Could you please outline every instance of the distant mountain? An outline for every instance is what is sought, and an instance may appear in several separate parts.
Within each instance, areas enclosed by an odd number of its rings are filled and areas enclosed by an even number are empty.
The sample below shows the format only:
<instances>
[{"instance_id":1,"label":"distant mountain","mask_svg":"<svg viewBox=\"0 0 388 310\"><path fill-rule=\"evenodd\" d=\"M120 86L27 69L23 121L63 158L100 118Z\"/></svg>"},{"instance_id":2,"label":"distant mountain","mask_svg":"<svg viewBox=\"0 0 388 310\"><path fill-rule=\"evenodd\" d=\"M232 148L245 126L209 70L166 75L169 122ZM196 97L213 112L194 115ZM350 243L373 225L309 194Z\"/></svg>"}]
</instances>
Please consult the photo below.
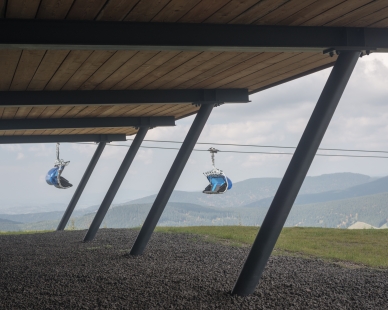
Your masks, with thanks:
<instances>
[{"instance_id":1,"label":"distant mountain","mask_svg":"<svg viewBox=\"0 0 388 310\"><path fill-rule=\"evenodd\" d=\"M234 183L232 190L222 195L206 195L201 192L174 191L169 201L171 202L190 203L207 206L221 208L240 207L261 199L271 197L275 194L281 180L280 178L254 178ZM300 194L311 194L325 192L335 190L342 190L357 185L369 182L372 179L366 175L350 173L336 173L306 178L301 189ZM153 203L155 199L156 195L152 195L143 198L127 202L123 205L130 203L135 204Z\"/></svg>"},{"instance_id":2,"label":"distant mountain","mask_svg":"<svg viewBox=\"0 0 388 310\"><path fill-rule=\"evenodd\" d=\"M388 192L388 177L385 177L369 182L351 187L346 189L340 190L336 190L312 194L300 194L296 199L294 204L297 205L317 203L322 202L339 200L370 195L386 192ZM246 205L243 207L264 208L269 207L273 199L273 197L263 199L259 200Z\"/></svg>"},{"instance_id":3,"label":"distant mountain","mask_svg":"<svg viewBox=\"0 0 388 310\"><path fill-rule=\"evenodd\" d=\"M223 209L202 206L194 204L176 203L168 203L158 225L163 226L181 226L204 225L256 225L252 220L253 216L257 217L257 212L252 209L239 210L227 208ZM152 205L153 204L128 204L115 207L109 210L101 226L111 228L123 228L138 227L142 225ZM87 229L90 225L95 215L94 213L82 216L74 219L67 224L67 229ZM22 225L23 230L54 229L57 227L59 220L57 221L47 221L36 223L27 223Z\"/></svg>"},{"instance_id":4,"label":"distant mountain","mask_svg":"<svg viewBox=\"0 0 388 310\"><path fill-rule=\"evenodd\" d=\"M20 230L20 228L18 224L21 224L18 222L13 221L6 219L0 218L0 231L15 231Z\"/></svg>"},{"instance_id":5,"label":"distant mountain","mask_svg":"<svg viewBox=\"0 0 388 310\"><path fill-rule=\"evenodd\" d=\"M286 222L287 226L329 227L340 228L346 228L357 222L364 222L376 227L380 227L388 222L388 192L383 193L359 197L312 204L298 205L294 205ZM267 209L262 207L258 213L265 213Z\"/></svg>"}]
</instances>

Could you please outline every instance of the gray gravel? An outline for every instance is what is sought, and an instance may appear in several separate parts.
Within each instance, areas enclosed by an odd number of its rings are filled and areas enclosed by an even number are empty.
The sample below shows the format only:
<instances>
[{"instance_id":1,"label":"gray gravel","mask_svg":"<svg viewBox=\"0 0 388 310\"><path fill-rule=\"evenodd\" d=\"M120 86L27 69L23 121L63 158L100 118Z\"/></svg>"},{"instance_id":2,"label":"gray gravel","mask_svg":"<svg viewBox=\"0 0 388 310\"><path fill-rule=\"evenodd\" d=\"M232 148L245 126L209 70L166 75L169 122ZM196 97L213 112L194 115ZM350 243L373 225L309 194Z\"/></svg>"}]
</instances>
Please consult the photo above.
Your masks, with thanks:
<instances>
[{"instance_id":1,"label":"gray gravel","mask_svg":"<svg viewBox=\"0 0 388 310\"><path fill-rule=\"evenodd\" d=\"M307 259L292 257L272 257L266 269L259 286L253 295L243 298L230 295L230 291L248 252L248 248L240 248L207 242L198 237L182 235L155 233L144 255L139 257L131 257L126 254L137 235L137 231L118 229L102 229L93 243L80 243L86 231L71 231L29 235L0 236L0 309L332 309L388 309L388 271L365 268L352 269L314 259Z\"/></svg>"}]
</instances>

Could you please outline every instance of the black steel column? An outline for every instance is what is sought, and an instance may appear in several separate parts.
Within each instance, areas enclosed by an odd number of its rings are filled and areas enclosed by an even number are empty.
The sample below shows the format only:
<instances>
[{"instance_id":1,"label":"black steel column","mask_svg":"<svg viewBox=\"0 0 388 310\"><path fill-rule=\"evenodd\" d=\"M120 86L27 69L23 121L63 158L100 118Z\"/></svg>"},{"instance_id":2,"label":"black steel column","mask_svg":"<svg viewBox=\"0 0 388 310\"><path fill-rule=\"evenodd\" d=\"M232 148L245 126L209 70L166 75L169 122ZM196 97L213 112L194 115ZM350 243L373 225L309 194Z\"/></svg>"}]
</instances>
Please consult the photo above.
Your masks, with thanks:
<instances>
[{"instance_id":1,"label":"black steel column","mask_svg":"<svg viewBox=\"0 0 388 310\"><path fill-rule=\"evenodd\" d=\"M83 241L86 242L93 240L108 210L131 164L144 138L148 131L149 127L141 127L138 132L129 149L115 177L107 193L90 226L88 231L85 236Z\"/></svg>"},{"instance_id":2,"label":"black steel column","mask_svg":"<svg viewBox=\"0 0 388 310\"><path fill-rule=\"evenodd\" d=\"M213 108L214 104L203 104L199 110L193 123L186 137L162 186L145 221L133 246L130 252L131 255L141 255L143 252L160 218L169 199L189 158L196 143L202 131Z\"/></svg>"},{"instance_id":3,"label":"black steel column","mask_svg":"<svg viewBox=\"0 0 388 310\"><path fill-rule=\"evenodd\" d=\"M356 51L341 52L335 64L319 99L283 178L257 236L237 281L232 291L233 294L244 296L253 293L259 281L267 262L279 236L298 193L336 108L359 57L360 53Z\"/></svg>"},{"instance_id":4,"label":"black steel column","mask_svg":"<svg viewBox=\"0 0 388 310\"><path fill-rule=\"evenodd\" d=\"M74 194L61 220L57 228L57 232L58 231L64 230L66 226L83 191L102 153L105 147L106 142L100 142L87 168Z\"/></svg>"}]
</instances>

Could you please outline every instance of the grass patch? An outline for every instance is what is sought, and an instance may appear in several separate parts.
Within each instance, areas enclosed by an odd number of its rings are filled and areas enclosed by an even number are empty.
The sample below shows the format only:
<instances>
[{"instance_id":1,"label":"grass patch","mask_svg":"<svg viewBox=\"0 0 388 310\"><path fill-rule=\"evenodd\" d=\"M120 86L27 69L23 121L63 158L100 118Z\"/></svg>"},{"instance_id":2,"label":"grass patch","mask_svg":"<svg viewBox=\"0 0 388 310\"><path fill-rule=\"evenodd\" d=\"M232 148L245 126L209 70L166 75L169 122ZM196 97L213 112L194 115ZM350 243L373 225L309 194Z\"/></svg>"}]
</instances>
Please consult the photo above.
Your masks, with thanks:
<instances>
[{"instance_id":1,"label":"grass patch","mask_svg":"<svg viewBox=\"0 0 388 310\"><path fill-rule=\"evenodd\" d=\"M370 229L356 230L317 228L293 227L291 228L284 228L275 247L274 255L287 253L291 253L297 255L317 257L330 260L350 262L357 264L363 264L371 267L388 268L388 230L376 230ZM204 226L200 227L158 227L156 231L175 233L187 233L207 236L208 241L226 241L234 245L251 245L255 238L259 229L258 227L235 226Z\"/></svg>"},{"instance_id":2,"label":"grass patch","mask_svg":"<svg viewBox=\"0 0 388 310\"><path fill-rule=\"evenodd\" d=\"M53 230L42 230L40 231L0 231L0 236L5 235L22 235L29 234L44 233L53 232Z\"/></svg>"}]
</instances>

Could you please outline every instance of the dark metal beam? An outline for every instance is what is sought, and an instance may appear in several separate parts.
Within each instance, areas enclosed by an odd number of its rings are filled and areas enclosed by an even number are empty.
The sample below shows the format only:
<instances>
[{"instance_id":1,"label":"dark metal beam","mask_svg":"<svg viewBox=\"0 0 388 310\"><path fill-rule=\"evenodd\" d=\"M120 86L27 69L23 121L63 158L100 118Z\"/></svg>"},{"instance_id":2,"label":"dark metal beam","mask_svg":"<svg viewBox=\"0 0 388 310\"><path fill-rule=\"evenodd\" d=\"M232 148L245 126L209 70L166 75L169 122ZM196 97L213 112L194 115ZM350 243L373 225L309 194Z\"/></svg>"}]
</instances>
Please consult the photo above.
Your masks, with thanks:
<instances>
[{"instance_id":1,"label":"dark metal beam","mask_svg":"<svg viewBox=\"0 0 388 310\"><path fill-rule=\"evenodd\" d=\"M89 229L86 234L83 241L88 242L93 240L116 194L121 185L132 162L137 152L140 147L143 140L148 130L148 126L140 128L127 153L105 197L92 222Z\"/></svg>"},{"instance_id":2,"label":"dark metal beam","mask_svg":"<svg viewBox=\"0 0 388 310\"><path fill-rule=\"evenodd\" d=\"M29 106L49 106L80 105L97 105L140 104L164 104L168 103L173 104L190 103L194 103L198 102L203 103L211 102L218 103L244 103L249 102L248 89L175 89L173 90L103 90L81 91L14 91L0 91L0 107Z\"/></svg>"},{"instance_id":3,"label":"dark metal beam","mask_svg":"<svg viewBox=\"0 0 388 310\"><path fill-rule=\"evenodd\" d=\"M338 50L371 50L388 49L388 29L380 28L313 27L287 26L237 25L227 24L143 23L100 21L42 20L0 19L0 48L45 49L94 49L162 50L195 50L204 51L208 50L227 51L262 51L275 50L290 51L321 50L329 48L334 48Z\"/></svg>"},{"instance_id":4,"label":"dark metal beam","mask_svg":"<svg viewBox=\"0 0 388 310\"><path fill-rule=\"evenodd\" d=\"M314 110L298 145L273 200L237 281L231 293L243 296L253 293L259 281L263 271L284 225L298 193L312 162L337 106L359 57L360 52L355 51L341 52L336 62Z\"/></svg>"},{"instance_id":5,"label":"dark metal beam","mask_svg":"<svg viewBox=\"0 0 388 310\"><path fill-rule=\"evenodd\" d=\"M60 142L64 143L87 142L105 142L122 141L126 141L126 134L81 134L79 135L38 135L0 136L0 144L14 144L37 143L55 143Z\"/></svg>"},{"instance_id":6,"label":"dark metal beam","mask_svg":"<svg viewBox=\"0 0 388 310\"><path fill-rule=\"evenodd\" d=\"M96 165L106 145L106 142L100 142L87 168L75 192L57 228L57 231L60 231L64 230L66 226L83 191Z\"/></svg>"},{"instance_id":7,"label":"dark metal beam","mask_svg":"<svg viewBox=\"0 0 388 310\"><path fill-rule=\"evenodd\" d=\"M143 252L159 220L172 193L187 162L198 139L202 131L213 108L214 104L208 104L206 105L202 105L196 116L196 117L186 137L162 186L145 221L133 246L130 252L131 255L141 255Z\"/></svg>"},{"instance_id":8,"label":"dark metal beam","mask_svg":"<svg viewBox=\"0 0 388 310\"><path fill-rule=\"evenodd\" d=\"M87 128L107 128L130 127L146 127L169 126L175 126L175 120L173 116L162 116L158 117L119 117L93 118L45 119L2 119L0 123L0 130L35 130L58 129L65 129L78 128L82 129Z\"/></svg>"}]
</instances>

